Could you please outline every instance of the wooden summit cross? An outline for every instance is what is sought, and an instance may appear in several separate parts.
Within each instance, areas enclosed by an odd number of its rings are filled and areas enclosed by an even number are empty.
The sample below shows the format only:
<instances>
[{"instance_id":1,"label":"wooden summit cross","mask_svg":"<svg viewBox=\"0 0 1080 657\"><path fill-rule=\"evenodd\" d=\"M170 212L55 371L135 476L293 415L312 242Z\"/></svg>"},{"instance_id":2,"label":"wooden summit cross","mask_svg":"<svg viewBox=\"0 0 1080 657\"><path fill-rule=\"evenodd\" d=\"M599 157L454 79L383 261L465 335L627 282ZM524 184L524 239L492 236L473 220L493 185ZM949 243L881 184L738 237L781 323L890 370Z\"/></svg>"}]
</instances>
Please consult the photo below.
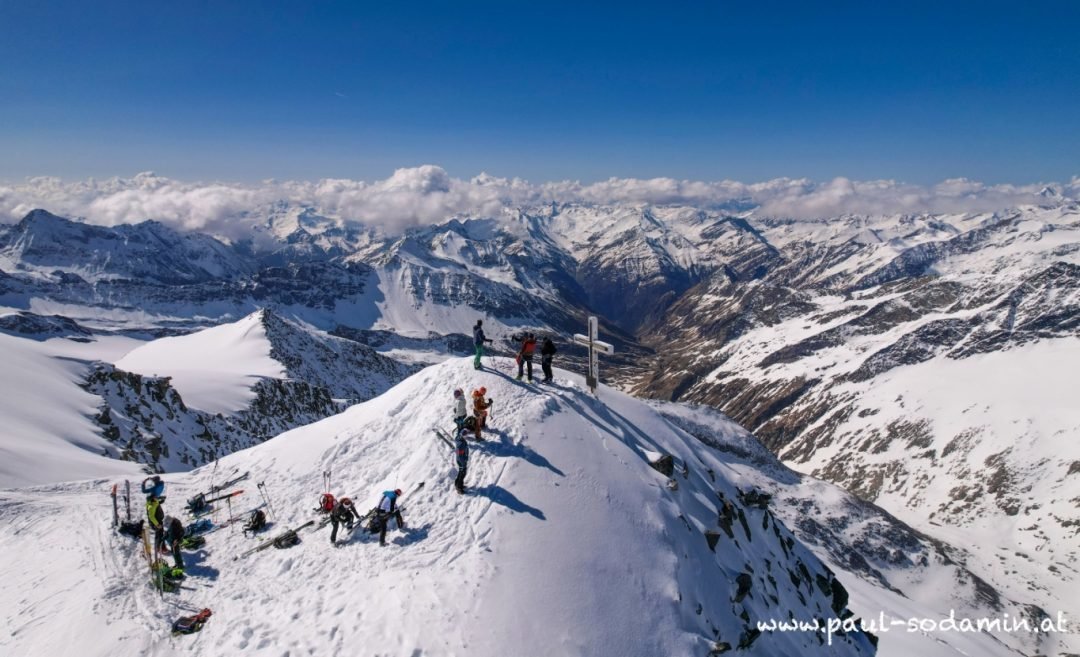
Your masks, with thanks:
<instances>
[{"instance_id":1,"label":"wooden summit cross","mask_svg":"<svg viewBox=\"0 0 1080 657\"><path fill-rule=\"evenodd\" d=\"M588 368L586 376L586 382L591 392L595 395L599 380L598 353L609 355L614 353L613 345L598 340L598 321L596 316L589 316L588 321L588 335L574 334L573 342L588 347Z\"/></svg>"}]
</instances>

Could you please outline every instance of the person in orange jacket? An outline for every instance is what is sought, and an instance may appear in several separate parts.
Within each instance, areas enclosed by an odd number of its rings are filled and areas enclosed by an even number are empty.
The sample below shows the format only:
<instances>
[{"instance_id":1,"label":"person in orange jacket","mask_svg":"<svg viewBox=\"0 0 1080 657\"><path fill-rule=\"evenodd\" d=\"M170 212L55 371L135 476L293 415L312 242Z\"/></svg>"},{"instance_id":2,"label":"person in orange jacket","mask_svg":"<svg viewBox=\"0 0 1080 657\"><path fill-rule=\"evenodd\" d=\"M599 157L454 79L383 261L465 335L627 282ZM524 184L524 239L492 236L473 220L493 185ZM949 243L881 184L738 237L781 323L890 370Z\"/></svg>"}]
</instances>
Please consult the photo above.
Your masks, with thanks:
<instances>
[{"instance_id":1,"label":"person in orange jacket","mask_svg":"<svg viewBox=\"0 0 1080 657\"><path fill-rule=\"evenodd\" d=\"M473 391L473 413L475 420L474 429L476 440L483 440L481 433L482 429L486 427L486 422L488 410L491 406L492 402L491 398L484 399L487 392L486 387L482 387Z\"/></svg>"}]
</instances>

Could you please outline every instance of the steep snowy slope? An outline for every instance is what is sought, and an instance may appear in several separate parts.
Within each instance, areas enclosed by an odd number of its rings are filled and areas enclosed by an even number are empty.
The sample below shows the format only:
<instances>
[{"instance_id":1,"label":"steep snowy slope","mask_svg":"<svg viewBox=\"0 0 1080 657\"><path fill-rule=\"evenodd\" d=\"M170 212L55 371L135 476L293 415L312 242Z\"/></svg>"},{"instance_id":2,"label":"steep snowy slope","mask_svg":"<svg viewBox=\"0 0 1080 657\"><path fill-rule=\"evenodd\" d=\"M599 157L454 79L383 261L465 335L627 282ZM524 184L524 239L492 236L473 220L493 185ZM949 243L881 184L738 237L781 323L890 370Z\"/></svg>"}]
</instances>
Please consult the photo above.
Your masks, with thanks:
<instances>
[{"instance_id":1,"label":"steep snowy slope","mask_svg":"<svg viewBox=\"0 0 1080 657\"><path fill-rule=\"evenodd\" d=\"M756 633L757 620L832 618L845 614L847 594L838 580L767 510L743 503L720 453L668 423L645 404L603 387L597 401L582 390L580 378L559 371L556 386L536 391L498 372L475 373L466 359L456 359L420 372L381 396L333 417L220 460L219 473L238 469L267 484L278 516L268 535L310 519L324 470L332 469L335 493L352 495L364 510L377 502L379 491L425 482L425 488L406 503L407 530L391 530L385 549L362 534L336 549L328 541L327 530L302 530L303 543L288 550L269 550L233 561L234 556L257 542L232 529L209 534L207 548L189 556L190 589L161 598L146 584L141 557L132 541L109 534L104 481L0 493L0 549L48 567L0 580L5 624L13 629L0 643L11 654L63 654L68 641L79 636L79 655L379 655L708 655L710 651L769 656L874 654L871 640L858 631L829 637L825 631ZM485 384L495 403L488 443L474 444L467 495L453 493L451 453L429 427L448 424L452 388ZM215 614L199 636L168 638L168 622L188 609L210 606ZM211 483L210 467L169 478L169 507ZM672 480L648 465L662 453L675 456ZM87 515L73 528L66 516L73 510ZM59 632L49 618L65 619Z\"/></svg>"},{"instance_id":2,"label":"steep snowy slope","mask_svg":"<svg viewBox=\"0 0 1080 657\"><path fill-rule=\"evenodd\" d=\"M148 342L114 336L96 336L82 329L71 339L43 339L67 325L53 318L19 315L9 326L37 340L1 335L7 367L1 375L5 394L0 395L0 412L10 430L3 435L3 449L11 453L10 469L0 470L0 486L41 484L133 470L130 464L113 463L101 456L144 464L158 471L186 470L263 441L283 431L331 416L353 403L376 396L418 369L419 365L399 363L362 344L316 331L263 310L241 320L182 336L162 338ZM54 444L65 448L57 452L47 446Z\"/></svg>"},{"instance_id":3,"label":"steep snowy slope","mask_svg":"<svg viewBox=\"0 0 1080 657\"><path fill-rule=\"evenodd\" d=\"M116 461L120 450L103 438L91 418L101 400L79 388L86 366L67 356L73 352L96 353L94 345L81 345L63 340L33 341L0 333L0 352L3 362L0 368L0 487L32 485L47 482L108 476L123 472L138 473L137 464Z\"/></svg>"},{"instance_id":4,"label":"steep snowy slope","mask_svg":"<svg viewBox=\"0 0 1080 657\"><path fill-rule=\"evenodd\" d=\"M182 336L161 338L137 348L115 363L118 368L146 376L170 376L173 385L183 398L187 406L211 413L236 413L246 408L255 398L254 385L262 378L284 378L284 366L270 357L271 345L267 339L261 313L255 313L235 323L225 324Z\"/></svg>"},{"instance_id":5,"label":"steep snowy slope","mask_svg":"<svg viewBox=\"0 0 1080 657\"><path fill-rule=\"evenodd\" d=\"M1062 612L1068 619L1080 604L1068 565L1057 597L1036 594L1029 588L1008 587L999 581L998 571L1026 572L1030 584L1038 580L1028 556L1015 550L971 557L994 543L988 539L968 550L958 547L965 542L944 543L912 528L881 508L833 485L790 470L745 430L710 407L655 401L649 403L676 425L723 452L737 486L761 490L773 496L768 505L820 558L834 568L851 589L853 610L873 619L883 612L890 620L912 618L943 619L954 613L957 618L988 619L1008 617L1027 620L1033 628ZM910 632L896 627L900 634L883 634L880 655L991 654L1074 654L1080 646L1076 633L1008 631L964 634L953 631Z\"/></svg>"}]
</instances>

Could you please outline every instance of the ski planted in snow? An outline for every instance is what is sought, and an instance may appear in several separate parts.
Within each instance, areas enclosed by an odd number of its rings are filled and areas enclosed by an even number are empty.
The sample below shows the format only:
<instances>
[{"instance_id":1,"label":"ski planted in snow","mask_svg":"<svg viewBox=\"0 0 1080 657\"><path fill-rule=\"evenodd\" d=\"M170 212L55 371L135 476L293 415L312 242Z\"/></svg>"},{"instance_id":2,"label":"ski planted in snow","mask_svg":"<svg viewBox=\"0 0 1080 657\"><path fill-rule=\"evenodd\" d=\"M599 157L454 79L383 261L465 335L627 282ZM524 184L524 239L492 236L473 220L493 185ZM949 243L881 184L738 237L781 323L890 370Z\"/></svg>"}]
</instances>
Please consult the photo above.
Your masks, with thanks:
<instances>
[{"instance_id":1,"label":"ski planted in snow","mask_svg":"<svg viewBox=\"0 0 1080 657\"><path fill-rule=\"evenodd\" d=\"M112 525L114 529L119 525L118 502L117 495L118 484L113 484L111 491L111 495L113 510L113 516Z\"/></svg>"},{"instance_id":2,"label":"ski planted in snow","mask_svg":"<svg viewBox=\"0 0 1080 657\"><path fill-rule=\"evenodd\" d=\"M131 520L131 491L130 480L125 480L125 491L124 495L126 511L126 519L130 524Z\"/></svg>"},{"instance_id":3,"label":"ski planted in snow","mask_svg":"<svg viewBox=\"0 0 1080 657\"><path fill-rule=\"evenodd\" d=\"M279 541L287 540L291 537L297 537L299 530L303 529L315 523L315 520L310 520L293 529L290 529L240 554L233 557L233 560L237 560L248 555L265 549Z\"/></svg>"}]
</instances>

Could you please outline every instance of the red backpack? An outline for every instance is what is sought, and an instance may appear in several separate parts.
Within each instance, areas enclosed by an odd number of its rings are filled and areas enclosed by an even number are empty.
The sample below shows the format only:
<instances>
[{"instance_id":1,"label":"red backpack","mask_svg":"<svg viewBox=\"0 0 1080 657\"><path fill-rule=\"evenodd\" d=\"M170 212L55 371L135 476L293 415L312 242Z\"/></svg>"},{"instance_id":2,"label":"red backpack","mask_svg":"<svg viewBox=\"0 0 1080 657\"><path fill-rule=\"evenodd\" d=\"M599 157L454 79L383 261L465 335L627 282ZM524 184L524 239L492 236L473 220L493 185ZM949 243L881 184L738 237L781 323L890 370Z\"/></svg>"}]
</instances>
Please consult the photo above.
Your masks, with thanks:
<instances>
[{"instance_id":1,"label":"red backpack","mask_svg":"<svg viewBox=\"0 0 1080 657\"><path fill-rule=\"evenodd\" d=\"M335 505L336 501L333 495L329 493L323 493L320 499L320 510L325 513L332 511Z\"/></svg>"}]
</instances>

